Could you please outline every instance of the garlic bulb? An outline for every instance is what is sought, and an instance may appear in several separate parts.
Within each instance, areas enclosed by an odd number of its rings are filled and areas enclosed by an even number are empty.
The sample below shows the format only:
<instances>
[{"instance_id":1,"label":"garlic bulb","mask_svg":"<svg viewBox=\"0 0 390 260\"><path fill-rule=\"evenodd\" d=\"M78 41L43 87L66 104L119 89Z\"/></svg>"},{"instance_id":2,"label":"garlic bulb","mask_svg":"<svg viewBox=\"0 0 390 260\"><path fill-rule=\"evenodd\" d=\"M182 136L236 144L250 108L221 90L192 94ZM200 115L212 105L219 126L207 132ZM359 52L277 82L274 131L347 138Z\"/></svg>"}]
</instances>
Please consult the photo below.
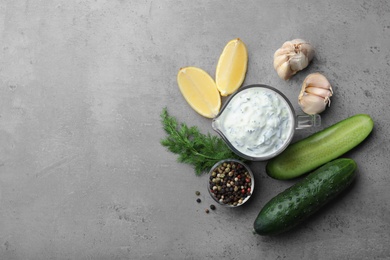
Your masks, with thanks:
<instances>
[{"instance_id":1,"label":"garlic bulb","mask_svg":"<svg viewBox=\"0 0 390 260\"><path fill-rule=\"evenodd\" d=\"M302 87L301 91L298 98L298 102L303 111L307 114L318 114L324 111L326 107L326 105L330 106L330 98L333 94L332 88L329 82L326 77L319 73L312 73L307 76L304 81Z\"/></svg>"},{"instance_id":2,"label":"garlic bulb","mask_svg":"<svg viewBox=\"0 0 390 260\"><path fill-rule=\"evenodd\" d=\"M311 44L301 39L295 39L291 41L286 41L274 54L274 67L278 74L281 79L287 80L297 73L298 71L302 70L307 67L309 63L312 59L314 55L314 49Z\"/></svg>"}]
</instances>

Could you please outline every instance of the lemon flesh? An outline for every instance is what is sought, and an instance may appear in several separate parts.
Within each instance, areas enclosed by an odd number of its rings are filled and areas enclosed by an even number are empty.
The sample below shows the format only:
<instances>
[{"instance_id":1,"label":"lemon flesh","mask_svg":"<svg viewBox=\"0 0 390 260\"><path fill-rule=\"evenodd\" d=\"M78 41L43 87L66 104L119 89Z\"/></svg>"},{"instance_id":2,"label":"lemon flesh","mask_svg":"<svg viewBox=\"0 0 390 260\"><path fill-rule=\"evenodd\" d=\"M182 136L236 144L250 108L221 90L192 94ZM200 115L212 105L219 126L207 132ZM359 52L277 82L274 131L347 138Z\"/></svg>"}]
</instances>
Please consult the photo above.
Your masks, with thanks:
<instances>
[{"instance_id":1,"label":"lemon flesh","mask_svg":"<svg viewBox=\"0 0 390 260\"><path fill-rule=\"evenodd\" d=\"M238 38L229 41L225 47L219 59L216 70L216 84L219 91L222 96L227 96L231 94L237 90L242 84L246 75L248 59L248 55L246 46L242 40Z\"/></svg>"},{"instance_id":2,"label":"lemon flesh","mask_svg":"<svg viewBox=\"0 0 390 260\"><path fill-rule=\"evenodd\" d=\"M177 76L177 81L181 92L185 99L192 108L201 115L208 118L212 118L216 116L220 110L221 104L221 98L215 83L213 79L208 73L201 69L196 67L186 67L180 69Z\"/></svg>"}]
</instances>

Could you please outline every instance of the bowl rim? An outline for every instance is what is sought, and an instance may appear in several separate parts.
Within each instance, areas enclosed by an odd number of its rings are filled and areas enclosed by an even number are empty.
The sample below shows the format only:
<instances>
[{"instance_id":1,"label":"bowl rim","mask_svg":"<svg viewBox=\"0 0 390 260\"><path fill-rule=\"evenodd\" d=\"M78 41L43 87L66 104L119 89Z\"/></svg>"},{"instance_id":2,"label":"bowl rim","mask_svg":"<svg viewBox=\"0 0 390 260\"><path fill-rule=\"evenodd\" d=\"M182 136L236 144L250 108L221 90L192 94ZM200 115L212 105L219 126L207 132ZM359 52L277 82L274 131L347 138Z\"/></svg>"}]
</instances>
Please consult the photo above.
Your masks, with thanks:
<instances>
[{"instance_id":1,"label":"bowl rim","mask_svg":"<svg viewBox=\"0 0 390 260\"><path fill-rule=\"evenodd\" d=\"M251 198L253 194L255 186L255 182L254 175L251 169L247 164L242 161L238 159L231 158L227 158L219 161L213 165L213 167L209 170L208 174L207 183L207 189L210 195L215 202L222 206L227 207L233 208L241 206ZM245 168L251 177L251 193L244 199L242 203L235 205L233 205L222 203L218 200L217 199L211 191L210 186L210 177L214 169L218 166L225 162L233 162L238 163L245 167Z\"/></svg>"}]
</instances>

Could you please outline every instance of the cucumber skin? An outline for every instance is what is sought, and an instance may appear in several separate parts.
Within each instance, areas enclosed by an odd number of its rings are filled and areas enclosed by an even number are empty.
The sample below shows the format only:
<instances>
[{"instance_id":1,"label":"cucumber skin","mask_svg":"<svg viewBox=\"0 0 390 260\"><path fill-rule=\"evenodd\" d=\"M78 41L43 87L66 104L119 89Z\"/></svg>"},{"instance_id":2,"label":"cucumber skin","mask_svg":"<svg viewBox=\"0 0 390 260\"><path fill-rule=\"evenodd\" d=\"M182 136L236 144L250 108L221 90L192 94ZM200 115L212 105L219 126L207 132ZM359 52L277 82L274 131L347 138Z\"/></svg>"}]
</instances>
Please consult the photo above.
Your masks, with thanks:
<instances>
[{"instance_id":1,"label":"cucumber skin","mask_svg":"<svg viewBox=\"0 0 390 260\"><path fill-rule=\"evenodd\" d=\"M275 235L286 231L296 226L318 210L324 205L333 199L353 182L356 176L356 171L357 166L354 160L345 158L339 158L322 166L310 174L304 179L279 194L270 200L262 209L258 215L254 223L254 229L257 234L262 235Z\"/></svg>"},{"instance_id":2,"label":"cucumber skin","mask_svg":"<svg viewBox=\"0 0 390 260\"><path fill-rule=\"evenodd\" d=\"M374 122L370 116L366 114L356 114L316 133L292 144L285 149L282 153L268 161L266 167L266 173L271 177L275 179L285 180L295 178L312 171L322 165L339 157L358 145L370 134L374 126Z\"/></svg>"}]
</instances>

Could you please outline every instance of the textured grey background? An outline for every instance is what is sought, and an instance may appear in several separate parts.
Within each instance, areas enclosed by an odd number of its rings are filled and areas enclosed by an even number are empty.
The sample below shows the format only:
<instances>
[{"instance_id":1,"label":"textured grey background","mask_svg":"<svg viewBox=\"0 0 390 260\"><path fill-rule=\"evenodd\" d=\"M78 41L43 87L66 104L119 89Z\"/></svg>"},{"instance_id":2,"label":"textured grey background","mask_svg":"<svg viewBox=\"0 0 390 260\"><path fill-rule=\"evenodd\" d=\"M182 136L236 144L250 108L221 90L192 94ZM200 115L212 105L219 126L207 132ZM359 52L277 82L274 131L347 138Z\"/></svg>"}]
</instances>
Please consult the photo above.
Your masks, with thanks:
<instances>
[{"instance_id":1,"label":"textured grey background","mask_svg":"<svg viewBox=\"0 0 390 260\"><path fill-rule=\"evenodd\" d=\"M387 0L329 1L242 1L220 0L216 1L82 0L0 0L0 257L4 259L390 259L389 121L390 71L390 4ZM277 237L262 237L252 234L252 223L266 201L295 182L271 180L264 172L265 163L252 163L257 182L254 197L244 206L238 209L220 208L205 215L204 209L212 203L205 186L206 176L196 176L191 166L175 162L177 158L158 143L164 137L159 116L164 106L181 121L197 126L205 133L213 133L210 120L197 115L187 104L178 90L176 76L178 69L184 66L199 66L214 76L217 60L226 42L239 36L248 46L249 66L245 84L264 83L278 88L290 98L298 111L297 98L302 81L309 73L318 71L327 76L335 91L331 107L322 114L324 127L357 113L369 113L375 121L375 129L367 141L346 155L358 161L358 179L349 191L296 229ZM317 52L311 65L287 83L279 79L272 65L274 52L283 42L294 38L304 38L313 44ZM297 132L296 139L303 138L314 131ZM202 204L196 203L195 190L201 191Z\"/></svg>"}]
</instances>

